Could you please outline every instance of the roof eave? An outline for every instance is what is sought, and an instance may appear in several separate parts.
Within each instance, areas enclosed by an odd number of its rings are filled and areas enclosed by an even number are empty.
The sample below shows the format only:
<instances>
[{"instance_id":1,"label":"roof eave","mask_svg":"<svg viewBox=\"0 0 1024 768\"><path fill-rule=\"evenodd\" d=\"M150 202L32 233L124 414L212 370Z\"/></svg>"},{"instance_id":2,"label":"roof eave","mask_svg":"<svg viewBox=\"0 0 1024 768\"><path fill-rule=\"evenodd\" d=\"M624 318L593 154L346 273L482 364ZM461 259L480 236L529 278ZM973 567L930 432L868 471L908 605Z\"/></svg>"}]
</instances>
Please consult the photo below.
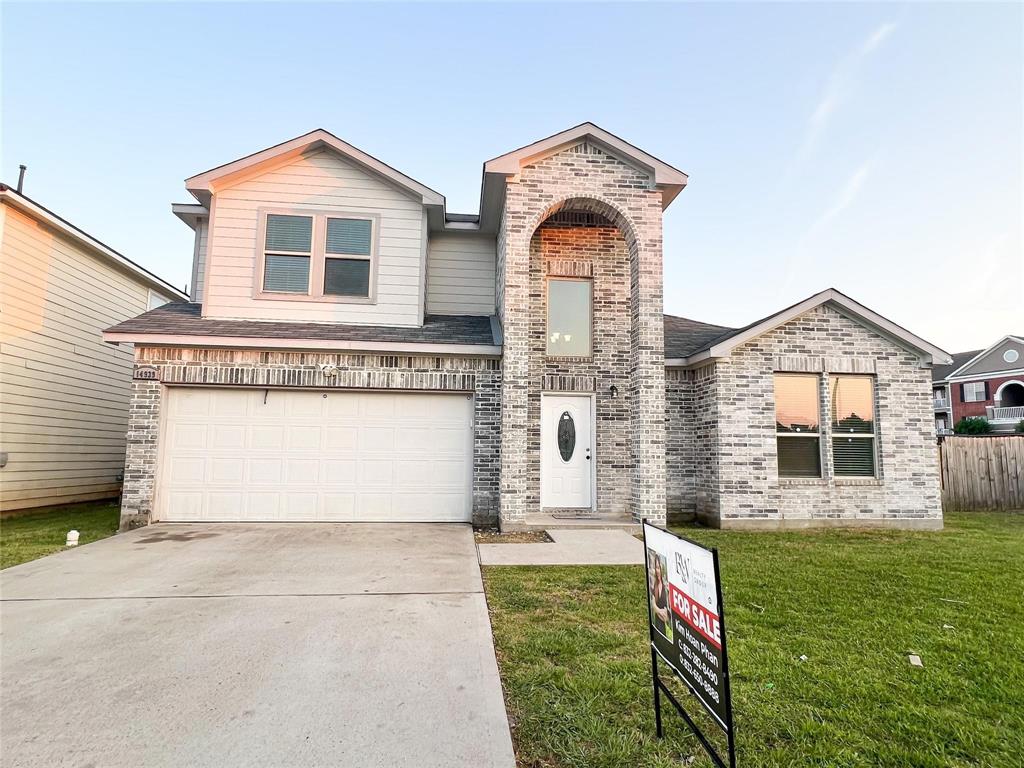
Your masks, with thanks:
<instances>
[{"instance_id":1,"label":"roof eave","mask_svg":"<svg viewBox=\"0 0 1024 768\"><path fill-rule=\"evenodd\" d=\"M102 336L104 341L112 344L129 343L139 345L163 347L241 348L252 349L315 350L403 353L415 354L500 357L502 350L501 345L456 344L421 342L378 342L359 340L315 339L294 339L275 337L224 336L181 334L166 334L104 330Z\"/></svg>"}]
</instances>

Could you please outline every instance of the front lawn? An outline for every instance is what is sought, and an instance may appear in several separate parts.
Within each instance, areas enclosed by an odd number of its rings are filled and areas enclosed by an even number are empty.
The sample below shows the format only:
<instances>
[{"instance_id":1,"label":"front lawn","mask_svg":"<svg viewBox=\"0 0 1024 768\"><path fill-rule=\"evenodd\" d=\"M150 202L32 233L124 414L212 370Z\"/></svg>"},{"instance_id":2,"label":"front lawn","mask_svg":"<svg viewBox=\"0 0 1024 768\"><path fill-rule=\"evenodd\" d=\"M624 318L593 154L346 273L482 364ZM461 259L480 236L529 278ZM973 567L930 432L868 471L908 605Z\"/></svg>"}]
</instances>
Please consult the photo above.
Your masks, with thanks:
<instances>
[{"instance_id":1,"label":"front lawn","mask_svg":"<svg viewBox=\"0 0 1024 768\"><path fill-rule=\"evenodd\" d=\"M119 520L119 506L112 500L51 507L0 518L0 569L26 562L64 549L67 532L73 528L80 532L79 545L110 536L117 531Z\"/></svg>"},{"instance_id":2,"label":"front lawn","mask_svg":"<svg viewBox=\"0 0 1024 768\"><path fill-rule=\"evenodd\" d=\"M1024 752L1024 515L963 513L947 515L944 532L830 531L773 533L726 532L694 528L683 531L692 540L720 548L739 766L1019 766ZM486 567L485 584L519 764L522 768L676 766L694 756L693 767L711 765L677 713L665 702L666 739L660 743L654 736L643 566L615 567ZM908 653L920 654L924 668L909 665ZM706 733L716 733L708 718L701 713ZM700 706L687 696L693 712Z\"/></svg>"}]
</instances>

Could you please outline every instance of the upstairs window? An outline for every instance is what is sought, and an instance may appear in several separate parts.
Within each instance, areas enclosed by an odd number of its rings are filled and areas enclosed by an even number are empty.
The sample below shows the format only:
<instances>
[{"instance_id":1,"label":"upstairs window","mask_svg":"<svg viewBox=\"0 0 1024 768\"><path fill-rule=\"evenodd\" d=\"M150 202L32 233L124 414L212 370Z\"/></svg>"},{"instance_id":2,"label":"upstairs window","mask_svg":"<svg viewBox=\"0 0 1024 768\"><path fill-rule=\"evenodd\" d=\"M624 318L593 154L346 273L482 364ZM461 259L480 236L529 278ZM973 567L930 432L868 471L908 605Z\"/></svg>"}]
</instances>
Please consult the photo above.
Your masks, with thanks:
<instances>
[{"instance_id":1,"label":"upstairs window","mask_svg":"<svg viewBox=\"0 0 1024 768\"><path fill-rule=\"evenodd\" d=\"M547 355L553 357L591 357L592 293L592 281L576 279L557 279L553 278L548 280L547 314Z\"/></svg>"},{"instance_id":2,"label":"upstairs window","mask_svg":"<svg viewBox=\"0 0 1024 768\"><path fill-rule=\"evenodd\" d=\"M374 284L375 234L376 218L372 216L342 215L331 213L289 213L267 212L264 219L263 270L260 294L263 298L299 298L324 301L372 300Z\"/></svg>"},{"instance_id":3,"label":"upstairs window","mask_svg":"<svg viewBox=\"0 0 1024 768\"><path fill-rule=\"evenodd\" d=\"M967 382L962 385L962 402L983 402L988 399L987 386L987 382Z\"/></svg>"},{"instance_id":4,"label":"upstairs window","mask_svg":"<svg viewBox=\"0 0 1024 768\"><path fill-rule=\"evenodd\" d=\"M780 478L821 478L821 472L819 377L813 374L776 374L774 379L778 469Z\"/></svg>"},{"instance_id":5,"label":"upstairs window","mask_svg":"<svg viewBox=\"0 0 1024 768\"><path fill-rule=\"evenodd\" d=\"M264 252L265 260L263 282L263 290L270 292L308 294L309 289L313 236L313 216L267 214Z\"/></svg>"},{"instance_id":6,"label":"upstairs window","mask_svg":"<svg viewBox=\"0 0 1024 768\"><path fill-rule=\"evenodd\" d=\"M352 219L327 217L324 280L323 291L325 295L350 296L369 297L372 235L372 222L367 219Z\"/></svg>"},{"instance_id":7,"label":"upstairs window","mask_svg":"<svg viewBox=\"0 0 1024 768\"><path fill-rule=\"evenodd\" d=\"M838 477L875 477L875 432L873 380L871 376L833 375L830 379L831 418L833 460L834 474Z\"/></svg>"}]
</instances>

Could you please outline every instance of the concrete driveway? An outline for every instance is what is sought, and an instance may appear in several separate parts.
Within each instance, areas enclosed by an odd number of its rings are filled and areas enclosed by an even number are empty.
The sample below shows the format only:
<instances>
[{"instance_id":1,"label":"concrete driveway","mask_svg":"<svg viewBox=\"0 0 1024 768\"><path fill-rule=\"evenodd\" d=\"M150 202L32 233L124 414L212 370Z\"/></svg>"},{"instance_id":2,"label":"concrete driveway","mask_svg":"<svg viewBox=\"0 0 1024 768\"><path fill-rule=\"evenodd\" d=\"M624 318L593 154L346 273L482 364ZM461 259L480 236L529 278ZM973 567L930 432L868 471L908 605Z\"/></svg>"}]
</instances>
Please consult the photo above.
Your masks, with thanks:
<instances>
[{"instance_id":1,"label":"concrete driveway","mask_svg":"<svg viewBox=\"0 0 1024 768\"><path fill-rule=\"evenodd\" d=\"M459 525L158 524L0 572L0 763L4 766L447 766L515 766L471 529Z\"/></svg>"}]
</instances>

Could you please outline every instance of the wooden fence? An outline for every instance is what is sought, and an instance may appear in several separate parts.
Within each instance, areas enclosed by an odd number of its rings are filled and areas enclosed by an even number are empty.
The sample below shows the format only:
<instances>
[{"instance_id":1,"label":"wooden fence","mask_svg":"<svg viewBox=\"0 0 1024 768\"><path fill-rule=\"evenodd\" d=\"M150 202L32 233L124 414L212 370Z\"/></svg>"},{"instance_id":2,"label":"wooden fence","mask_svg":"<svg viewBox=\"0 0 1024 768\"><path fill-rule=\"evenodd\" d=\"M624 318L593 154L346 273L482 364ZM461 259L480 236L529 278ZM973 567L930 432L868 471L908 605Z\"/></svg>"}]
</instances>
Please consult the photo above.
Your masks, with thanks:
<instances>
[{"instance_id":1,"label":"wooden fence","mask_svg":"<svg viewBox=\"0 0 1024 768\"><path fill-rule=\"evenodd\" d=\"M1024 435L1018 436L952 436L943 438L939 444L943 508L948 511L1003 510L1024 510Z\"/></svg>"}]
</instances>

